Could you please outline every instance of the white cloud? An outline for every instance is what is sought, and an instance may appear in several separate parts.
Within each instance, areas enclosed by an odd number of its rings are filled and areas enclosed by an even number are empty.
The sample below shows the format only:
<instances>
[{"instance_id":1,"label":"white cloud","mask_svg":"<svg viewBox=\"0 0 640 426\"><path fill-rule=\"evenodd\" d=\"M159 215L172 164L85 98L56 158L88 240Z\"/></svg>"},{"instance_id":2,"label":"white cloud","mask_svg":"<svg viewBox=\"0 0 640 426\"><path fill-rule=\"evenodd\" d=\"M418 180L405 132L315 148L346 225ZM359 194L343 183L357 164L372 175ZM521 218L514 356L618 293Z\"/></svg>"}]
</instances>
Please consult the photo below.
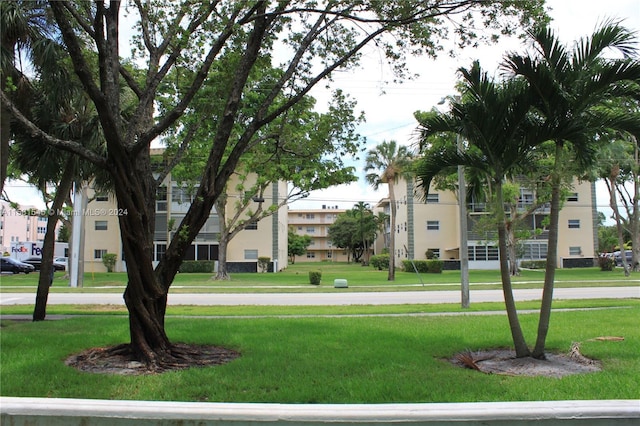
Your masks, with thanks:
<instances>
[{"instance_id":1,"label":"white cloud","mask_svg":"<svg viewBox=\"0 0 640 426\"><path fill-rule=\"evenodd\" d=\"M412 72L421 74L418 79L400 84L383 84L387 80L391 80L390 71L373 55L363 68L353 73L337 75L335 85L341 87L358 101L358 108L365 111L367 122L359 128L361 135L367 138L367 149L372 148L384 140L395 140L399 143L410 145L415 143L413 132L417 126L412 114L418 110L428 110L436 106L442 98L455 93L454 86L457 79L456 70L461 67L469 67L473 60L478 59L485 70L498 74L498 66L504 53L511 51L523 51L524 47L518 39L504 38L495 45L463 50L455 59L444 54L437 59L415 58L411 60ZM622 19L625 26L640 32L640 0L614 0L607 2L596 0L548 0L547 4L551 9L550 15L553 19L551 26L565 43L573 43L577 38L590 35L598 24L607 19ZM341 200L349 208L357 202L363 200L374 204L387 195L386 185L382 185L380 191L375 192L364 183L364 173L359 172L360 182L312 192L309 198L293 205L292 208L317 208L334 200ZM607 215L608 195L601 185L597 185L598 205ZM360 156L359 171L364 167L364 156Z\"/></svg>"}]
</instances>

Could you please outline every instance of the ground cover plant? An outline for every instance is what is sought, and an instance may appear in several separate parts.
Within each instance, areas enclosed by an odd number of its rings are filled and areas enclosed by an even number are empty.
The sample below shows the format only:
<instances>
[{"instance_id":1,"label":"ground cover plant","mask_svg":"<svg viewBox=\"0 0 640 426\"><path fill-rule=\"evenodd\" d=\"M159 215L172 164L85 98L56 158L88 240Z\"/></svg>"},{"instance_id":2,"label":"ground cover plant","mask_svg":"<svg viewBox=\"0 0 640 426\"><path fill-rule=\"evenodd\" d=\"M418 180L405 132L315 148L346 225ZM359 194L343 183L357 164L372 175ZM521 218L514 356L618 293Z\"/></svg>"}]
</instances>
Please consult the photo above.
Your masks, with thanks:
<instances>
[{"instance_id":1,"label":"ground cover plant","mask_svg":"<svg viewBox=\"0 0 640 426\"><path fill-rule=\"evenodd\" d=\"M127 316L86 316L64 320L37 322L2 321L2 372L0 386L3 395L16 396L157 400L307 403L359 403L614 399L637 399L640 395L640 331L637 326L640 315L640 302L622 301L627 308L554 312L548 348L566 353L574 342L580 342L582 354L602 362L603 371L560 378L490 375L454 366L448 359L461 351L510 346L510 338L504 315L475 316L421 316L267 318L191 318L167 316L167 328L173 341L194 344L220 345L238 352L240 357L224 365L137 376L86 373L65 365L68 356L88 348L114 345L127 339ZM534 333L538 314L524 314L522 320L525 333ZM624 340L596 340L603 336L618 336ZM598 301L599 306L616 302Z\"/></svg>"}]
</instances>

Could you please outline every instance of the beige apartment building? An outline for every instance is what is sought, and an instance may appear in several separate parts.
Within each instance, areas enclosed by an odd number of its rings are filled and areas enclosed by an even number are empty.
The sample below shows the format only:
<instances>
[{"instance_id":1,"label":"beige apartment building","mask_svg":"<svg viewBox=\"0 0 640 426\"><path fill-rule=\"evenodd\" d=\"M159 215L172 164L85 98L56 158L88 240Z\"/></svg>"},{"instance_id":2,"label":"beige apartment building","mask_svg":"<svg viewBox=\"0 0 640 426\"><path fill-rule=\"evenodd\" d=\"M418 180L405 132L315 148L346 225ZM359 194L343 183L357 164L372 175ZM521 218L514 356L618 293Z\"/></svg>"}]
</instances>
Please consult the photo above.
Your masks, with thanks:
<instances>
[{"instance_id":1,"label":"beige apartment building","mask_svg":"<svg viewBox=\"0 0 640 426\"><path fill-rule=\"evenodd\" d=\"M387 226L385 238L379 238L376 244L376 253L380 253L384 248L390 232L395 232L395 254L396 265L401 266L402 259L426 259L427 249L442 260L460 260L460 210L455 192L431 190L426 200L415 187L413 182L399 179L395 185L397 214L396 219L396 226L393 231ZM560 213L560 225L558 247L558 267L592 266L597 246L597 215L595 199L595 185L588 182L575 182L573 189L567 198ZM468 206L467 231L469 269L499 269L497 236L491 235L478 226L478 219L486 214L484 204L472 204ZM539 260L546 259L548 247L548 230L523 241L521 260ZM525 220L525 225L533 230L540 227L549 213L549 209L543 206ZM533 193L522 188L520 199L521 207L525 208L533 203ZM383 199L375 208L389 214L389 199Z\"/></svg>"},{"instance_id":2,"label":"beige apartment building","mask_svg":"<svg viewBox=\"0 0 640 426\"><path fill-rule=\"evenodd\" d=\"M247 223L242 231L230 241L227 251L227 261L229 272L256 270L258 257L269 257L273 263L273 269L280 270L287 267L287 209L284 205L272 215L254 223ZM107 271L102 262L102 256L106 253L113 253L117 255L116 271L125 271L127 259L123 259L122 248L118 218L117 202L113 194L97 194L90 188L86 188L86 196L89 201L84 212L84 273ZM166 251L167 243L174 236L174 231L188 210L192 197L187 189L179 185L168 176L158 192L156 203L156 219L154 241L154 259L157 263ZM213 208L209 218L185 255L185 260L203 260L214 261L218 260L219 237L220 227L218 214ZM264 199L255 202L262 202L265 210L282 200L287 193L287 182L279 182L271 185L264 193ZM230 217L235 206L234 197L239 198L240 194L229 193L226 216ZM232 180L227 187L236 188Z\"/></svg>"},{"instance_id":3,"label":"beige apartment building","mask_svg":"<svg viewBox=\"0 0 640 426\"><path fill-rule=\"evenodd\" d=\"M345 250L334 247L328 237L328 229L335 221L338 215L346 211L343 209L338 209L337 206L329 206L323 205L321 209L303 209L289 210L288 215L288 220L289 226L297 235L309 235L311 238L311 243L308 248L305 256L297 257L297 261L322 261L345 262L349 261L348 254Z\"/></svg>"}]
</instances>

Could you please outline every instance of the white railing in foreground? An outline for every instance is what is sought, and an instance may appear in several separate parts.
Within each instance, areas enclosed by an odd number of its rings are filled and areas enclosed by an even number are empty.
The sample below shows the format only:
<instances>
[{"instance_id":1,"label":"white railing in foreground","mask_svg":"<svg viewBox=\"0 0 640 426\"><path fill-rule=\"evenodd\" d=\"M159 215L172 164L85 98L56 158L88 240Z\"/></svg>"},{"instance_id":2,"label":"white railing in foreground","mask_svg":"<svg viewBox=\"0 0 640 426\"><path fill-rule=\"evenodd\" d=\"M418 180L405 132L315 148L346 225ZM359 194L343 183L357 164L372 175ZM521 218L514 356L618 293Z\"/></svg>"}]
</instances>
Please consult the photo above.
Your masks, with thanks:
<instances>
[{"instance_id":1,"label":"white railing in foreground","mask_svg":"<svg viewBox=\"0 0 640 426\"><path fill-rule=\"evenodd\" d=\"M376 425L440 425L451 423L456 426L503 425L516 426L570 425L593 426L640 425L640 400L546 401L526 402L469 403L347 404L313 404L217 403L140 401L42 398L0 397L0 422L3 426L76 425L106 426L135 425L189 426L222 425L258 425L263 424L271 426L288 425Z\"/></svg>"}]
</instances>

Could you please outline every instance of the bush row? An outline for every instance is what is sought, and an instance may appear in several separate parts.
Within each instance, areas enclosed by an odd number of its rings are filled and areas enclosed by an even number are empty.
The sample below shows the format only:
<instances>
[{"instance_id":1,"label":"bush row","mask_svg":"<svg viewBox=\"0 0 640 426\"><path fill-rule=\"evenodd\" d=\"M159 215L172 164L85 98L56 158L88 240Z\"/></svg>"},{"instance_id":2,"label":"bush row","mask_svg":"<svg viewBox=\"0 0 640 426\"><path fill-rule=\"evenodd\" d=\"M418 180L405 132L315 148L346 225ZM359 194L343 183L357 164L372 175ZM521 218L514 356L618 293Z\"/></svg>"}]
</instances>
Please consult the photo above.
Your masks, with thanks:
<instances>
[{"instance_id":1,"label":"bush row","mask_svg":"<svg viewBox=\"0 0 640 426\"><path fill-rule=\"evenodd\" d=\"M430 260L403 260L403 268L405 272L415 272L414 267L420 273L442 273L444 261L437 259Z\"/></svg>"},{"instance_id":2,"label":"bush row","mask_svg":"<svg viewBox=\"0 0 640 426\"><path fill-rule=\"evenodd\" d=\"M202 260L198 261L183 261L179 269L179 272L184 273L210 273L214 272L215 268L215 261L205 261Z\"/></svg>"}]
</instances>

